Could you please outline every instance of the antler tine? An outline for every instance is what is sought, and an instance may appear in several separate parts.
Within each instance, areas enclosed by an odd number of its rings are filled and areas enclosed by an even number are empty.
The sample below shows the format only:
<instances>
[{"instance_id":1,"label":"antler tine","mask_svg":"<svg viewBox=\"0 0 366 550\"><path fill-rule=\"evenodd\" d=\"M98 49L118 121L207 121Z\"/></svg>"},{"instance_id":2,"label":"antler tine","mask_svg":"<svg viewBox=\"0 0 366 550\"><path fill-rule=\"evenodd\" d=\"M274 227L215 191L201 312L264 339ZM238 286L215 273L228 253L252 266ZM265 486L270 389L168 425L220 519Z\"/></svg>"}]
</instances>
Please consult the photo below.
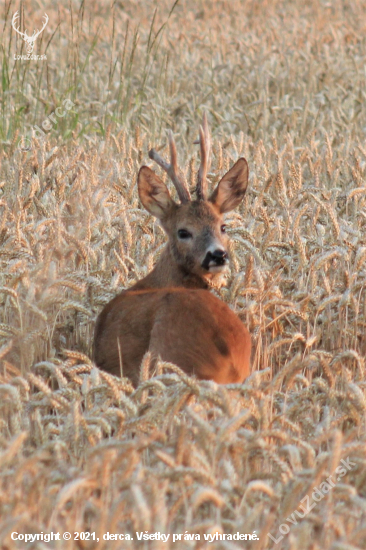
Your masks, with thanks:
<instances>
[{"instance_id":1,"label":"antler tine","mask_svg":"<svg viewBox=\"0 0 366 550\"><path fill-rule=\"evenodd\" d=\"M41 30L40 33L43 31L47 24L49 20L49 18L47 14L45 13L43 17L44 17L45 21Z\"/></svg>"},{"instance_id":2,"label":"antler tine","mask_svg":"<svg viewBox=\"0 0 366 550\"><path fill-rule=\"evenodd\" d=\"M18 11L16 11L13 16L12 21L13 26L16 21L18 17L19 19L19 15Z\"/></svg>"},{"instance_id":3,"label":"antler tine","mask_svg":"<svg viewBox=\"0 0 366 550\"><path fill-rule=\"evenodd\" d=\"M47 14L45 13L43 17L45 18L45 20L43 25L40 31L34 31L34 40L42 33L47 24L49 20L49 18Z\"/></svg>"},{"instance_id":4,"label":"antler tine","mask_svg":"<svg viewBox=\"0 0 366 550\"><path fill-rule=\"evenodd\" d=\"M200 146L201 162L197 178L197 185L196 190L198 200L205 200L207 196L207 174L209 170L210 166L210 156L211 142L206 112L205 114L204 112L202 126L200 126L199 133L200 134L199 141Z\"/></svg>"},{"instance_id":5,"label":"antler tine","mask_svg":"<svg viewBox=\"0 0 366 550\"><path fill-rule=\"evenodd\" d=\"M20 16L18 11L17 10L13 16L12 21L12 25L15 31L19 34L25 37L26 33L21 32L19 26L18 29L15 25L17 24L17 20L20 19Z\"/></svg>"},{"instance_id":6,"label":"antler tine","mask_svg":"<svg viewBox=\"0 0 366 550\"><path fill-rule=\"evenodd\" d=\"M208 162L208 171L210 170L211 162L211 138L208 123L207 114L208 113L204 112L202 126L204 131L206 143Z\"/></svg>"},{"instance_id":7,"label":"antler tine","mask_svg":"<svg viewBox=\"0 0 366 550\"><path fill-rule=\"evenodd\" d=\"M168 136L169 145L170 151L170 165L159 155L155 149L151 149L148 154L150 159L154 160L169 176L173 183L177 191L179 198L182 203L189 202L191 198L189 190L185 183L181 178L178 173L177 154L176 147L172 131L169 131Z\"/></svg>"}]
</instances>

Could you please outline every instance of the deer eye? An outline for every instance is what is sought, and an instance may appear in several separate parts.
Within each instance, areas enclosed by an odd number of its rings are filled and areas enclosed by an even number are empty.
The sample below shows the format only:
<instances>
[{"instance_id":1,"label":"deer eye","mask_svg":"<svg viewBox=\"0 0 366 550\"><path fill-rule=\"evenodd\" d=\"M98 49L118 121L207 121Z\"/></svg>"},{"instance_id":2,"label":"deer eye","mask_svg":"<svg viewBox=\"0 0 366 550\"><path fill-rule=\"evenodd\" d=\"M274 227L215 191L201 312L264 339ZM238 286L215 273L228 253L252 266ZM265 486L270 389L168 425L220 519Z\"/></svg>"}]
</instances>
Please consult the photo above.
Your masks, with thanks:
<instances>
[{"instance_id":1,"label":"deer eye","mask_svg":"<svg viewBox=\"0 0 366 550\"><path fill-rule=\"evenodd\" d=\"M188 231L184 229L179 229L178 232L178 237L181 239L185 239L192 238L192 234Z\"/></svg>"},{"instance_id":2,"label":"deer eye","mask_svg":"<svg viewBox=\"0 0 366 550\"><path fill-rule=\"evenodd\" d=\"M225 233L226 231L226 224L221 225L221 229L220 227L222 233Z\"/></svg>"}]
</instances>

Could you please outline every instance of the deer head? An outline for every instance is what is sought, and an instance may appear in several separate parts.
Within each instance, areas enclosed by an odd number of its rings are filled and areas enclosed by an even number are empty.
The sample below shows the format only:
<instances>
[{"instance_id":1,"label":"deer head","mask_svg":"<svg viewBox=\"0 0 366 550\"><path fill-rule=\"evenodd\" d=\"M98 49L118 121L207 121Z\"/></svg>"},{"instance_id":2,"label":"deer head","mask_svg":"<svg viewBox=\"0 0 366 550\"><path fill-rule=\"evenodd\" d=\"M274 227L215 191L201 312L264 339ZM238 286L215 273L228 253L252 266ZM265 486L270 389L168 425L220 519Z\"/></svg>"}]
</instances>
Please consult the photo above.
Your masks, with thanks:
<instances>
[{"instance_id":1,"label":"deer head","mask_svg":"<svg viewBox=\"0 0 366 550\"><path fill-rule=\"evenodd\" d=\"M12 19L12 25L14 29L23 39L26 43L26 50L27 54L31 54L33 52L35 41L44 29L49 21L47 14L44 15L45 20L42 29L38 31L35 30L31 36L28 37L26 29L24 33L20 31L19 27L15 26L18 24L19 15L18 10L14 15Z\"/></svg>"},{"instance_id":2,"label":"deer head","mask_svg":"<svg viewBox=\"0 0 366 550\"><path fill-rule=\"evenodd\" d=\"M141 201L146 210L159 219L168 237L171 256L179 267L188 274L192 274L207 281L221 276L227 268L228 260L228 241L223 215L237 207L244 197L248 182L248 166L245 158L240 158L222 178L213 192L208 197L207 176L210 166L210 138L206 116L204 116L199 138L201 161L197 178L196 199L192 200L189 190L178 170L176 148L172 132L169 133L170 160L169 165L153 148L149 153L149 157L165 170L170 177L178 193L180 203L176 203L172 198L167 187L156 173L145 165L141 168L138 175L138 190Z\"/></svg>"}]
</instances>

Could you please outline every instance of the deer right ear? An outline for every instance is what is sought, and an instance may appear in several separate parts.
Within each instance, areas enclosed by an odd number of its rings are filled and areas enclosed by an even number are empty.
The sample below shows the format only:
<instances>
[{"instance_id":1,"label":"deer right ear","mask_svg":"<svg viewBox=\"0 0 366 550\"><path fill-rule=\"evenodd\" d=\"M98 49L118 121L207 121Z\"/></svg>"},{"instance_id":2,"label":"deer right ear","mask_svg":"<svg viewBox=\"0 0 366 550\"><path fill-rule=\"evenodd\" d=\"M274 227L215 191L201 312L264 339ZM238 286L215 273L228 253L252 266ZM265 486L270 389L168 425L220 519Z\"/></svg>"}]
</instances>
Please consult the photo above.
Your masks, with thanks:
<instances>
[{"instance_id":1,"label":"deer right ear","mask_svg":"<svg viewBox=\"0 0 366 550\"><path fill-rule=\"evenodd\" d=\"M138 190L140 199L143 205L148 212L159 219L163 219L171 208L175 204L172 198L167 187L157 175L148 166L142 166L138 175Z\"/></svg>"},{"instance_id":2,"label":"deer right ear","mask_svg":"<svg viewBox=\"0 0 366 550\"><path fill-rule=\"evenodd\" d=\"M244 158L240 158L233 166L223 177L212 194L209 200L216 205L220 212L223 213L230 211L236 208L240 203L242 201L246 191L248 183L248 166L247 162Z\"/></svg>"}]
</instances>

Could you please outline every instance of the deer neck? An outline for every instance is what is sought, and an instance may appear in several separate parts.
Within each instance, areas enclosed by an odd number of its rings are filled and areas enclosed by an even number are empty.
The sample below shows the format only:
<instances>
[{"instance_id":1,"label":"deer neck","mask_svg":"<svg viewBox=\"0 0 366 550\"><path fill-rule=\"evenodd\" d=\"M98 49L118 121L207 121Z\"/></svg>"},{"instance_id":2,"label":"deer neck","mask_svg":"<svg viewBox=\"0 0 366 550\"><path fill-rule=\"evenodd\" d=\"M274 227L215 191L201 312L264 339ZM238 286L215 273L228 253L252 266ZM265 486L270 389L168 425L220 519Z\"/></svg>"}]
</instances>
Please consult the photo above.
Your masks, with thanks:
<instances>
[{"instance_id":1,"label":"deer neck","mask_svg":"<svg viewBox=\"0 0 366 550\"><path fill-rule=\"evenodd\" d=\"M188 288L207 289L209 286L208 282L203 278L189 272L183 266L179 266L173 256L169 246L167 245L153 270L145 277L136 283L130 290L139 290L172 287L181 287Z\"/></svg>"}]
</instances>

